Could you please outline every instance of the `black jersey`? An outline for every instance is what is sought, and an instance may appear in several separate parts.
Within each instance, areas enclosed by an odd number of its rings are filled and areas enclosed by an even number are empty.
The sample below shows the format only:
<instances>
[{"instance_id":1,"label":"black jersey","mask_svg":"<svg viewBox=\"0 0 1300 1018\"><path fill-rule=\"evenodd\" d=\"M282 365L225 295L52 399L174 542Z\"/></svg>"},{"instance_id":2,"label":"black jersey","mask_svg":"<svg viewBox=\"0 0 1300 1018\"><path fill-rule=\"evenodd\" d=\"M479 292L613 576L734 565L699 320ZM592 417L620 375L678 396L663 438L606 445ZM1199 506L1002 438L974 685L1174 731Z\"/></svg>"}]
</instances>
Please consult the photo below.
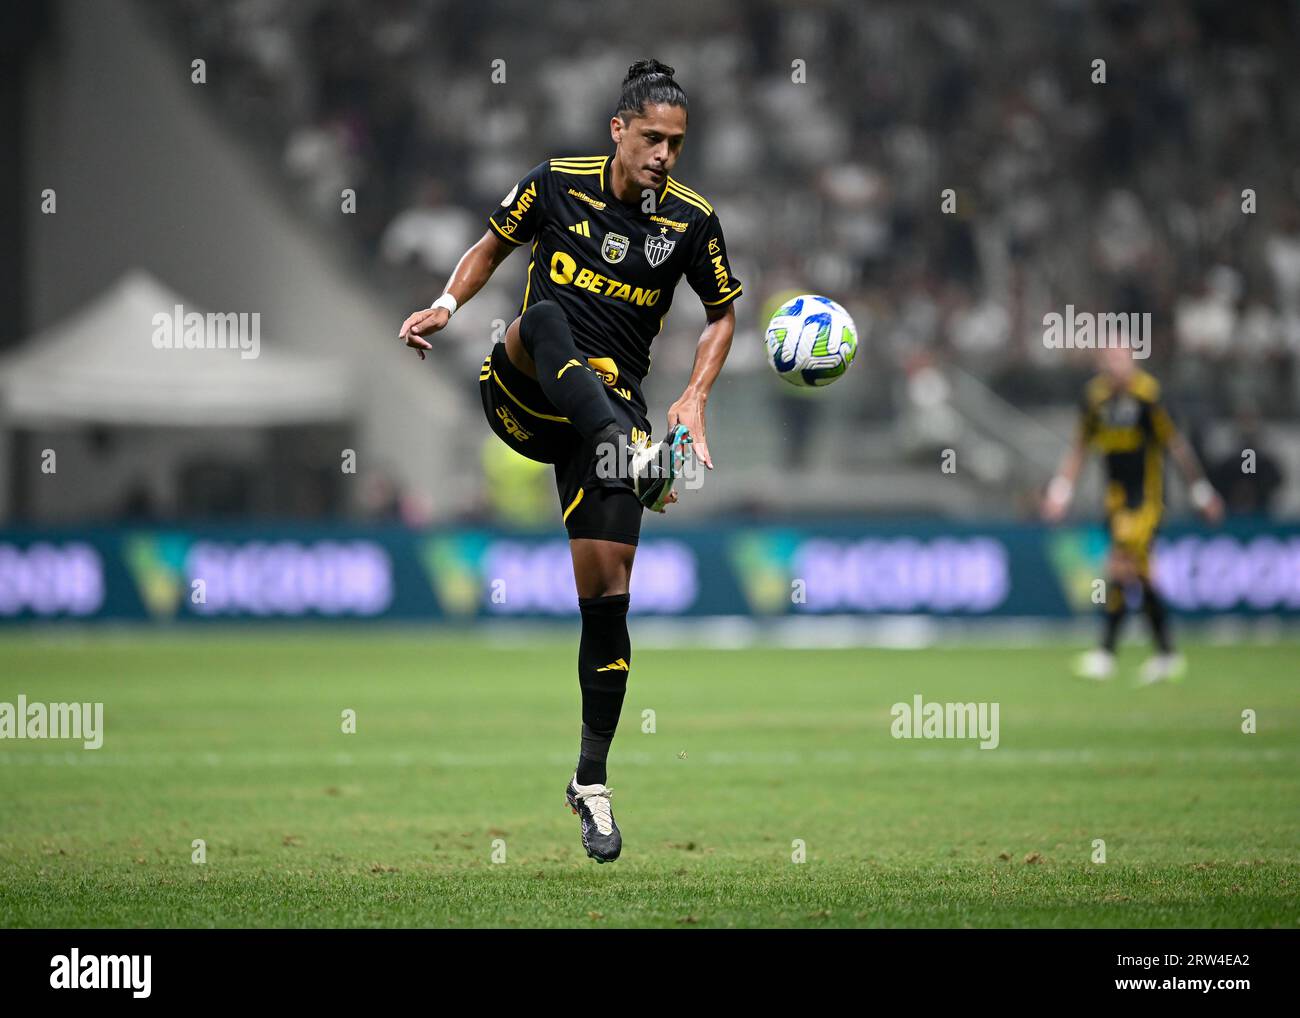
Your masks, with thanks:
<instances>
[{"instance_id":1,"label":"black jersey","mask_svg":"<svg viewBox=\"0 0 1300 1018\"><path fill-rule=\"evenodd\" d=\"M1106 497L1106 512L1162 504L1164 449L1175 431L1172 421L1160 401L1159 383L1150 375L1138 370L1125 386L1120 387L1109 377L1100 375L1091 380L1086 388L1080 424L1080 438L1104 456L1108 481Z\"/></svg>"},{"instance_id":2,"label":"black jersey","mask_svg":"<svg viewBox=\"0 0 1300 1018\"><path fill-rule=\"evenodd\" d=\"M521 312L542 299L557 301L570 325L578 349L612 390L645 413L647 408L639 385L651 366L650 348L671 306L674 290L683 274L705 305L721 307L741 294L741 282L731 273L721 226L710 202L669 176L657 194L648 194L644 203L626 204L610 191L610 156L555 158L536 166L510 191L489 218L491 229L512 246L531 242L531 255Z\"/></svg>"}]
</instances>

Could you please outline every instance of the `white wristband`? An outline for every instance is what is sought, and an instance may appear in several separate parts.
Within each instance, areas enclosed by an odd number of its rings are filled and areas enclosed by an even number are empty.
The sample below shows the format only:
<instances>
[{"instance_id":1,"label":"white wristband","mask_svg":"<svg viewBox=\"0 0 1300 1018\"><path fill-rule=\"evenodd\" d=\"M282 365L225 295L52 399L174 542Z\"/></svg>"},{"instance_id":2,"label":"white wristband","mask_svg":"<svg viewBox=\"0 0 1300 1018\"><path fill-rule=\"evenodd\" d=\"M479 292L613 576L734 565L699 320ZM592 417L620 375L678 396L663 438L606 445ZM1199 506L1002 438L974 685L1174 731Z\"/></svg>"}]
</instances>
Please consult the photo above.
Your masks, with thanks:
<instances>
[{"instance_id":1,"label":"white wristband","mask_svg":"<svg viewBox=\"0 0 1300 1018\"><path fill-rule=\"evenodd\" d=\"M1053 502L1067 502L1072 497L1073 489L1073 484L1064 477L1058 475L1053 477L1047 488L1047 495Z\"/></svg>"},{"instance_id":2,"label":"white wristband","mask_svg":"<svg viewBox=\"0 0 1300 1018\"><path fill-rule=\"evenodd\" d=\"M1214 487L1203 477L1192 484L1190 490L1190 499L1197 508L1203 510L1209 505L1215 496Z\"/></svg>"},{"instance_id":3,"label":"white wristband","mask_svg":"<svg viewBox=\"0 0 1300 1018\"><path fill-rule=\"evenodd\" d=\"M430 309L444 308L448 310L450 316L456 313L458 306L456 299L449 292L441 295L430 307Z\"/></svg>"}]
</instances>

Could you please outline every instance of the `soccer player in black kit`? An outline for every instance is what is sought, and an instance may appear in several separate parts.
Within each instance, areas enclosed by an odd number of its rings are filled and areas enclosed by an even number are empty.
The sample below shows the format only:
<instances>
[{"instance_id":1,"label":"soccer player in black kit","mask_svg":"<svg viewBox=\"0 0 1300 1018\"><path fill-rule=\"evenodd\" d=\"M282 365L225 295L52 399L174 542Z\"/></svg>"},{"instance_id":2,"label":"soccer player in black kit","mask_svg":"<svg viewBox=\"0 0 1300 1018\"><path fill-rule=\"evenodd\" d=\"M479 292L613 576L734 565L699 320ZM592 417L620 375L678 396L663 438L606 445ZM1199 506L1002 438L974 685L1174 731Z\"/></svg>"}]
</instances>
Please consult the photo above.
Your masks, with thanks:
<instances>
[{"instance_id":1,"label":"soccer player in black kit","mask_svg":"<svg viewBox=\"0 0 1300 1018\"><path fill-rule=\"evenodd\" d=\"M669 66L649 59L631 65L609 124L614 154L549 159L532 169L491 212L486 234L462 257L439 300L404 321L399 335L424 358L432 334L444 328L457 307L473 297L512 250L528 245L530 260L520 313L483 363L479 381L485 415L497 437L526 457L555 466L560 515L568 532L581 617L578 671L582 702L581 753L565 792L568 804L579 817L584 848L598 862L613 861L621 852L621 836L612 814L605 762L622 707L632 658L627 626L630 577L644 508L661 511L678 496L675 487L689 453L712 470L705 434L705 405L730 348L741 284L731 272L719 219L708 201L669 175L682 150L687 127L687 98ZM675 286L684 274L703 304L707 321L698 343L693 371L683 394L667 411L668 436L654 445L641 383L650 366L650 346L669 310Z\"/></svg>"}]
</instances>

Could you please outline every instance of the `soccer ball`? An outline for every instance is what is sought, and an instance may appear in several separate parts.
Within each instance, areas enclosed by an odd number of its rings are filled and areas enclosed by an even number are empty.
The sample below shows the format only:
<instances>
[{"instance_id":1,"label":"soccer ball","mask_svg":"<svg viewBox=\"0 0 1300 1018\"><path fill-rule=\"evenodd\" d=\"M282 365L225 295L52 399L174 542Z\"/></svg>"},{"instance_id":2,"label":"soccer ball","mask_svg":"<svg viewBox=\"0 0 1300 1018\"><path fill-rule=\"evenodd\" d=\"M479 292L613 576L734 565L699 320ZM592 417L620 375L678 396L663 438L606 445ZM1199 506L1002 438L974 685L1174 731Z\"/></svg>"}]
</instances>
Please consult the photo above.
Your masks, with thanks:
<instances>
[{"instance_id":1,"label":"soccer ball","mask_svg":"<svg viewBox=\"0 0 1300 1018\"><path fill-rule=\"evenodd\" d=\"M765 337L768 360L777 375L790 384L802 387L826 386L844 374L856 355L857 333L853 320L841 305L821 295L801 295L788 301L776 311L768 326Z\"/></svg>"}]
</instances>

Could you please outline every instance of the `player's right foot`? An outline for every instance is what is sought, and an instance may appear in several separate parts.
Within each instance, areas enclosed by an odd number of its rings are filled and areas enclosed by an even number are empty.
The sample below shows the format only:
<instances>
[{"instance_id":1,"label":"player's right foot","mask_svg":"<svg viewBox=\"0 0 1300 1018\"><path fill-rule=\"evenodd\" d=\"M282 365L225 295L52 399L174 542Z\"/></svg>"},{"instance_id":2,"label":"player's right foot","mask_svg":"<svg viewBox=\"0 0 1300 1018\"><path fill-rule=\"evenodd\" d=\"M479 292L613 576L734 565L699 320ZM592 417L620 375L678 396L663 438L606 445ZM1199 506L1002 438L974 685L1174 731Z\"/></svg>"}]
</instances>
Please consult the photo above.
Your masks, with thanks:
<instances>
[{"instance_id":1,"label":"player's right foot","mask_svg":"<svg viewBox=\"0 0 1300 1018\"><path fill-rule=\"evenodd\" d=\"M1080 678L1098 681L1104 681L1113 677L1115 670L1115 658L1113 654L1103 649L1097 648L1080 655L1076 660L1074 666L1074 674Z\"/></svg>"},{"instance_id":2,"label":"player's right foot","mask_svg":"<svg viewBox=\"0 0 1300 1018\"><path fill-rule=\"evenodd\" d=\"M612 790L602 784L581 785L576 782L576 772L566 788L566 801L574 813L580 817L582 841L588 855L600 864L617 859L621 852L621 834L614 820L610 803Z\"/></svg>"},{"instance_id":3,"label":"player's right foot","mask_svg":"<svg viewBox=\"0 0 1300 1018\"><path fill-rule=\"evenodd\" d=\"M663 510L677 480L683 473L687 449L694 441L686 425L679 424L674 426L667 438L652 445L646 440L632 446L631 470L635 493L645 507L658 512Z\"/></svg>"}]
</instances>

